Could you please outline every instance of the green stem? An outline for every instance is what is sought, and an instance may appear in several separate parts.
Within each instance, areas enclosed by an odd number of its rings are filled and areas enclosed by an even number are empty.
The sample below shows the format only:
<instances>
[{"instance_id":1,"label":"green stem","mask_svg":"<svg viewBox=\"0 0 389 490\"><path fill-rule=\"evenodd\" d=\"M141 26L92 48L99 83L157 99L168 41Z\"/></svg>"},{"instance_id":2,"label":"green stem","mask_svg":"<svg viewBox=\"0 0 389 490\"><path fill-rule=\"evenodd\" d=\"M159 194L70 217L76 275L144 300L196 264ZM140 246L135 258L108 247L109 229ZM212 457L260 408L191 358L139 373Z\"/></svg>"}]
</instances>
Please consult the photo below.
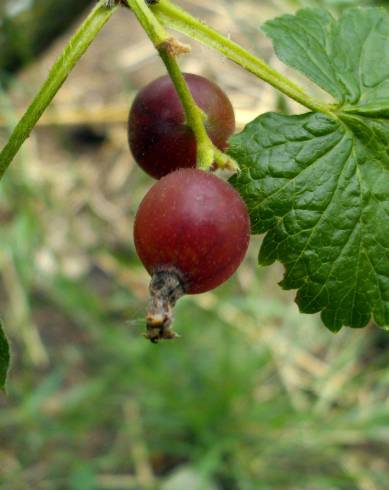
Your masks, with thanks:
<instances>
[{"instance_id":1,"label":"green stem","mask_svg":"<svg viewBox=\"0 0 389 490\"><path fill-rule=\"evenodd\" d=\"M117 8L107 8L101 0L91 12L70 41L54 64L45 82L29 107L13 131L8 142L0 153L0 180L23 143L29 135L41 116L56 94L76 64L85 52L98 33L109 19Z\"/></svg>"},{"instance_id":2,"label":"green stem","mask_svg":"<svg viewBox=\"0 0 389 490\"><path fill-rule=\"evenodd\" d=\"M161 44L167 41L170 37L164 28L152 12L149 7L144 0L125 0L125 1L133 12L141 25L156 48Z\"/></svg>"},{"instance_id":3,"label":"green stem","mask_svg":"<svg viewBox=\"0 0 389 490\"><path fill-rule=\"evenodd\" d=\"M185 34L190 37L200 42L217 50L230 59L283 93L304 106L314 111L321 112L333 118L335 117L332 111L332 106L313 98L304 91L304 89L293 83L287 78L270 67L263 61L237 44L175 5L168 0L160 0L157 4L151 7L158 19L165 25Z\"/></svg>"},{"instance_id":4,"label":"green stem","mask_svg":"<svg viewBox=\"0 0 389 490\"><path fill-rule=\"evenodd\" d=\"M197 167L206 170L210 168L214 162L214 146L207 133L204 125L205 117L203 113L194 100L188 87L184 77L174 56L171 56L167 49L160 49L159 52L162 59L173 82L183 107L185 115L186 122L192 130L196 138L197 146Z\"/></svg>"},{"instance_id":5,"label":"green stem","mask_svg":"<svg viewBox=\"0 0 389 490\"><path fill-rule=\"evenodd\" d=\"M215 148L206 131L204 123L204 115L194 100L183 75L176 60L176 54L183 53L188 51L187 47L179 43L167 33L144 0L125 0L135 15L150 39L156 47L174 85L183 107L185 115L186 122L193 132L195 136L197 145L197 166L202 169L208 170L216 160L217 149ZM219 152L217 162L221 166L232 166L231 158Z\"/></svg>"}]
</instances>

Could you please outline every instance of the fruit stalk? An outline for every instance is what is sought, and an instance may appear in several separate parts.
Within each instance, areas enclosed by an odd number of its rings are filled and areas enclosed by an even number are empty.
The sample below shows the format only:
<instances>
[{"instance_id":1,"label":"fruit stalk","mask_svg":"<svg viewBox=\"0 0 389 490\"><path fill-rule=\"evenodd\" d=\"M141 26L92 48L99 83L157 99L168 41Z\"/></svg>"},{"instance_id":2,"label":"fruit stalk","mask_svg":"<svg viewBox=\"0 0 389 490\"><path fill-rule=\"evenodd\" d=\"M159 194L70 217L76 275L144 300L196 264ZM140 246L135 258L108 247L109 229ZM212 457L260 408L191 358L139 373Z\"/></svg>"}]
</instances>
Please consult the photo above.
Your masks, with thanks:
<instances>
[{"instance_id":1,"label":"fruit stalk","mask_svg":"<svg viewBox=\"0 0 389 490\"><path fill-rule=\"evenodd\" d=\"M187 85L184 77L174 56L171 55L167 46L162 45L158 47L159 54L164 63L171 78L174 84L184 109L186 122L191 128L196 137L197 145L197 167L202 169L207 170L211 167L214 161L214 154L213 145L205 129L204 123L205 121L203 112L196 104Z\"/></svg>"},{"instance_id":2,"label":"fruit stalk","mask_svg":"<svg viewBox=\"0 0 389 490\"><path fill-rule=\"evenodd\" d=\"M187 124L192 130L195 136L197 144L197 167L206 170L210 169L214 163L219 167L237 170L237 164L233 159L216 148L214 146L208 135L204 124L205 120L205 116L194 100L177 62L176 56L190 51L190 47L178 42L177 40L169 35L144 0L125 0L130 7L157 50L172 80L183 107Z\"/></svg>"}]
</instances>

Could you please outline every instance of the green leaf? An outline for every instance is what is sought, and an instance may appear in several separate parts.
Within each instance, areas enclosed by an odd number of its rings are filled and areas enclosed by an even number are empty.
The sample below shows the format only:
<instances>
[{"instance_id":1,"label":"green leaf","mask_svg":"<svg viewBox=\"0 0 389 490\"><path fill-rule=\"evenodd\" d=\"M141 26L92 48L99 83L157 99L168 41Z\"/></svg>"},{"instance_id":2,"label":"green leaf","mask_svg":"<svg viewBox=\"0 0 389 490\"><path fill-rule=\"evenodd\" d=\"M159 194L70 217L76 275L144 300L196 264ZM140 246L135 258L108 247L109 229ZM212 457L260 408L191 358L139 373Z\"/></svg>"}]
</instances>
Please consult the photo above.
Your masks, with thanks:
<instances>
[{"instance_id":1,"label":"green leaf","mask_svg":"<svg viewBox=\"0 0 389 490\"><path fill-rule=\"evenodd\" d=\"M3 330L2 324L0 322L0 390L5 390L6 380L10 362L10 351L8 341Z\"/></svg>"},{"instance_id":2,"label":"green leaf","mask_svg":"<svg viewBox=\"0 0 389 490\"><path fill-rule=\"evenodd\" d=\"M354 8L346 11L337 22L328 12L320 9L303 9L294 16L286 15L266 23L263 29L272 40L278 57L288 65L300 71L335 98L340 104L367 106L378 103L381 109L389 110L389 17L385 10L380 8Z\"/></svg>"},{"instance_id":3,"label":"green leaf","mask_svg":"<svg viewBox=\"0 0 389 490\"><path fill-rule=\"evenodd\" d=\"M333 118L317 113L289 116L270 113L259 117L231 140L230 154L239 162L242 171L232 178L232 182L247 202L254 234L266 233L259 256L259 263L266 265L278 260L286 266L285 275L281 284L284 289L298 289L296 300L301 311L307 313L321 312L322 320L329 329L337 332L343 325L358 328L366 325L372 316L380 326L389 325L389 15L382 9L350 9L336 22L327 12L315 9L299 11L296 16L284 16L268 23L264 29L273 39L277 53L283 61L304 73L343 104Z\"/></svg>"}]
</instances>

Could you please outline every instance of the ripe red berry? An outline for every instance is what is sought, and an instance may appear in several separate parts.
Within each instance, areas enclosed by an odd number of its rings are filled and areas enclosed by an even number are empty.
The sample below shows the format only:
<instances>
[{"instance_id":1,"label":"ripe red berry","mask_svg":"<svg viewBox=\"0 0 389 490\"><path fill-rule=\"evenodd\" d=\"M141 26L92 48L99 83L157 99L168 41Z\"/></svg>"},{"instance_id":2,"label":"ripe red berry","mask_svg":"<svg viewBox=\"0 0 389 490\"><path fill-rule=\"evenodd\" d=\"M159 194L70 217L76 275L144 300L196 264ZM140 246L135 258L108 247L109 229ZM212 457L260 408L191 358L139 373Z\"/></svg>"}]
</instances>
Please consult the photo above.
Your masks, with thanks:
<instances>
[{"instance_id":1,"label":"ripe red berry","mask_svg":"<svg viewBox=\"0 0 389 490\"><path fill-rule=\"evenodd\" d=\"M185 123L184 110L171 80L168 76L164 76L154 81L141 90L136 97L129 114L128 135L130 148L137 163L149 174L155 178L159 178L179 168L188 168L196 166L196 142L193 132ZM192 95L198 106L203 110L207 117L205 124L208 134L213 143L222 151L226 148L228 139L235 130L235 119L232 106L226 95L217 85L205 78L194 74L184 74L185 78Z\"/></svg>"},{"instance_id":2,"label":"ripe red berry","mask_svg":"<svg viewBox=\"0 0 389 490\"><path fill-rule=\"evenodd\" d=\"M249 242L250 224L247 209L239 194L227 183L214 175L197 169L180 169L163 178L152 187L141 203L135 219L134 236L136 249L141 260L152 277L150 288L152 297L148 317L148 338L155 341L162 338L171 338L176 335L170 328L173 307L180 295L199 293L213 289L228 279L235 271L245 256Z\"/></svg>"}]
</instances>

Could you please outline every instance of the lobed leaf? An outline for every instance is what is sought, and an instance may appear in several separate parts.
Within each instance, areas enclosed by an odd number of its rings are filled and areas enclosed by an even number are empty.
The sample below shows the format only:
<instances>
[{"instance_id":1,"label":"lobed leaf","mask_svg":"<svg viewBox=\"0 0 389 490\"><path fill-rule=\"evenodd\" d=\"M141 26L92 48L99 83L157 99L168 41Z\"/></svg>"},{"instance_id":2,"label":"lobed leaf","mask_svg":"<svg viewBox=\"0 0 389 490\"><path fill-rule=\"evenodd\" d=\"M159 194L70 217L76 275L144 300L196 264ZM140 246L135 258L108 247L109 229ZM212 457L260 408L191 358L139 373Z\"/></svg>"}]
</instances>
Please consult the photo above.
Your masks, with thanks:
<instances>
[{"instance_id":1,"label":"lobed leaf","mask_svg":"<svg viewBox=\"0 0 389 490\"><path fill-rule=\"evenodd\" d=\"M242 171L231 179L247 203L251 217L253 233L266 233L259 256L260 264L269 264L279 259L287 269L281 285L286 289L298 289L296 300L301 311L307 313L321 312L322 320L329 329L336 331L343 326L364 327L372 316L380 326L389 325L389 15L382 9L350 9L336 22L326 11L316 9L299 11L296 16L284 16L266 24L265 30L272 38L279 57L291 66L298 69L336 98L341 107L332 118L318 113L288 116L271 113L259 117L231 140L230 154L240 163Z\"/></svg>"},{"instance_id":2,"label":"lobed leaf","mask_svg":"<svg viewBox=\"0 0 389 490\"><path fill-rule=\"evenodd\" d=\"M346 11L337 22L327 11L319 9L303 9L294 16L286 15L266 23L263 28L265 32L273 41L275 50L280 59L290 66L300 71L335 98L339 104L365 106L372 104L379 105L380 110L389 110L389 16L385 10L380 8L354 8Z\"/></svg>"}]
</instances>

